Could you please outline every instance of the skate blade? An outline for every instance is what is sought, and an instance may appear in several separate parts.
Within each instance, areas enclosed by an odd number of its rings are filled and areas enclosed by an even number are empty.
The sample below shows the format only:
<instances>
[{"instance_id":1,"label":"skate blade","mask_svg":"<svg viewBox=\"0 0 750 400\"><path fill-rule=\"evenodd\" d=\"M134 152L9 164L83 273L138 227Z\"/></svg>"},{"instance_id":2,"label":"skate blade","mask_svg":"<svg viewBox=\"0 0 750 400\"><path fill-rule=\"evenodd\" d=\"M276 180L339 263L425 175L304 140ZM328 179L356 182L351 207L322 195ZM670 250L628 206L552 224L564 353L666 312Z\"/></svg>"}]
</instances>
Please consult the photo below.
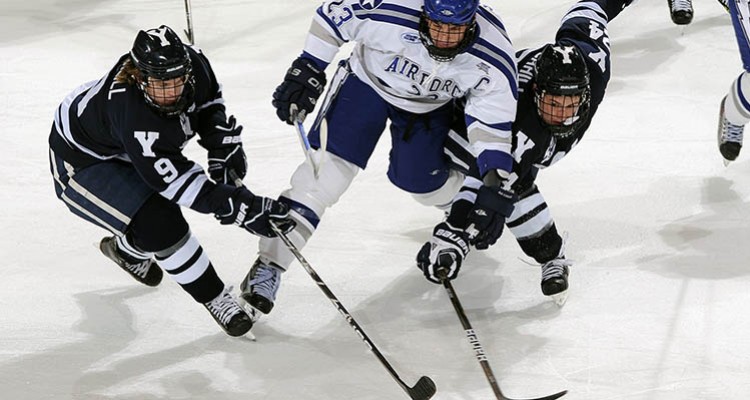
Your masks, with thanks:
<instances>
[{"instance_id":1,"label":"skate blade","mask_svg":"<svg viewBox=\"0 0 750 400\"><path fill-rule=\"evenodd\" d=\"M256 342L257 340L256 336L252 333L252 329L245 334L241 337L243 338L253 342Z\"/></svg>"},{"instance_id":2,"label":"skate blade","mask_svg":"<svg viewBox=\"0 0 750 400\"><path fill-rule=\"evenodd\" d=\"M548 297L552 298L555 303L558 307L560 307L564 306L567 300L568 296L568 290L552 295L548 296Z\"/></svg>"}]
</instances>

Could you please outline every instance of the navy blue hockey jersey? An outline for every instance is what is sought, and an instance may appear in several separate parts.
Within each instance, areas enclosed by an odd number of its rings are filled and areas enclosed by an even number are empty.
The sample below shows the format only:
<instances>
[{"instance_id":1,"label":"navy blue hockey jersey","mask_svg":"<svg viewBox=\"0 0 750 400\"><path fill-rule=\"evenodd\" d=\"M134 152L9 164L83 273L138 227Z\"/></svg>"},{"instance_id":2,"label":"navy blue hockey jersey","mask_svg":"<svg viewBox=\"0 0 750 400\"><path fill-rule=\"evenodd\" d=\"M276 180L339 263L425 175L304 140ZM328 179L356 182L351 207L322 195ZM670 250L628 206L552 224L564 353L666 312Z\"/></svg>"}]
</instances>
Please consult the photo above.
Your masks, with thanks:
<instances>
[{"instance_id":1,"label":"navy blue hockey jersey","mask_svg":"<svg viewBox=\"0 0 750 400\"><path fill-rule=\"evenodd\" d=\"M590 77L591 99L590 109L585 121L570 136L563 138L554 138L545 127L537 111L533 91L535 62L544 47L517 51L517 59L519 75L519 96L518 109L513 127L513 153L515 161L510 184L517 195L531 187L538 168L548 167L561 159L571 151L580 141L589 127L592 119L604 97L605 91L610 78L610 48L607 27L608 22L618 15L629 1L619 0L584 0L575 4L566 14L556 35L556 43L576 46L580 49L586 60Z\"/></svg>"},{"instance_id":2,"label":"navy blue hockey jersey","mask_svg":"<svg viewBox=\"0 0 750 400\"><path fill-rule=\"evenodd\" d=\"M221 88L206 57L198 49L187 47L190 54L195 81L193 102L186 111L175 117L164 117L147 104L142 93L136 86L116 82L115 78L129 55L123 55L109 72L99 80L83 84L68 95L56 110L54 127L49 140L52 151L77 170L98 162L109 160L120 160L131 163L146 183L156 192L176 203L203 213L214 213L226 206L228 198L236 188L211 182L201 167L183 155L182 150L195 134L210 135L216 122L226 120Z\"/></svg>"}]
</instances>

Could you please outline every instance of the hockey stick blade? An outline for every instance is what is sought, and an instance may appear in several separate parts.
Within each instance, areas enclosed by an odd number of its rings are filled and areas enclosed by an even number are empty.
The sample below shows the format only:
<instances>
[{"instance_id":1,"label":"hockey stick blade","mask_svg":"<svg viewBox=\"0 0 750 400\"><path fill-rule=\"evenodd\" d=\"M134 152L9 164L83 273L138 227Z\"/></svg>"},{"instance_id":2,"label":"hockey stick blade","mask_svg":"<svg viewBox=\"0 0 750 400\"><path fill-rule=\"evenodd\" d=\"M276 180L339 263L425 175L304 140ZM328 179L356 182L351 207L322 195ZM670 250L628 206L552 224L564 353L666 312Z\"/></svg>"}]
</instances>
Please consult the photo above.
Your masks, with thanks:
<instances>
[{"instance_id":1,"label":"hockey stick blade","mask_svg":"<svg viewBox=\"0 0 750 400\"><path fill-rule=\"evenodd\" d=\"M417 382L414 387L408 388L407 392L412 400L427 400L433 397L437 389L435 384L430 378L426 376L422 376Z\"/></svg>"},{"instance_id":2,"label":"hockey stick blade","mask_svg":"<svg viewBox=\"0 0 750 400\"><path fill-rule=\"evenodd\" d=\"M274 221L270 221L270 225L273 231L277 236L286 246L309 275L315 282L319 288L344 318L370 351L379 360L381 364L398 384L409 396L413 400L429 400L436 392L436 386L432 380L426 376L422 376L413 387L409 387L398 374L390 363L380 351L344 306L333 293L301 253L297 247Z\"/></svg>"},{"instance_id":3,"label":"hockey stick blade","mask_svg":"<svg viewBox=\"0 0 750 400\"><path fill-rule=\"evenodd\" d=\"M567 395L567 390L565 390L558 393L548 396L539 398L529 399L525 399L528 400L554 400L563 397L566 393ZM520 399L516 399L504 397L500 397L502 398L499 400L522 400Z\"/></svg>"}]
</instances>

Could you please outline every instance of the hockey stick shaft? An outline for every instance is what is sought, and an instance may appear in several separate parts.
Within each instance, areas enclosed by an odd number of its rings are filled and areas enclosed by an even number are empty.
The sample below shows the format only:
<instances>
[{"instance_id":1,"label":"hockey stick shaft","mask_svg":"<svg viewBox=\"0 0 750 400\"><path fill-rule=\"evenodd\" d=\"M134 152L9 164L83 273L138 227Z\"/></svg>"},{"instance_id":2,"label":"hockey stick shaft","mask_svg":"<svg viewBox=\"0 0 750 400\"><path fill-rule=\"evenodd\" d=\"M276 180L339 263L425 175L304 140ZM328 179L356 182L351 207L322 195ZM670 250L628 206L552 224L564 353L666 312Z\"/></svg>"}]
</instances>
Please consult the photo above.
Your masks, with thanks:
<instances>
[{"instance_id":1,"label":"hockey stick shaft","mask_svg":"<svg viewBox=\"0 0 750 400\"><path fill-rule=\"evenodd\" d=\"M192 18L191 5L190 0L184 0L185 8L187 23L187 29L185 32L191 45L195 44L193 27L192 24Z\"/></svg>"},{"instance_id":2,"label":"hockey stick shaft","mask_svg":"<svg viewBox=\"0 0 750 400\"><path fill-rule=\"evenodd\" d=\"M476 334L467 317L463 307L460 302L449 279L443 279L442 283L447 292L452 304L461 323L465 331L466 335L478 361L483 370L487 380L488 381L497 400L515 400L505 396L502 392L492 370L484 350ZM557 399L565 395L568 391L563 391L553 395L540 398L533 400L552 400ZM447 275L447 271L444 270L437 273L443 272Z\"/></svg>"},{"instance_id":3,"label":"hockey stick shaft","mask_svg":"<svg viewBox=\"0 0 750 400\"><path fill-rule=\"evenodd\" d=\"M436 391L435 383L427 376L422 376L414 387L410 387L406 384L364 331L303 256L296 246L291 241L285 233L272 221L271 226L276 234L293 254L299 262L320 288L365 344L381 363L404 391L413 399L427 400L431 398Z\"/></svg>"}]
</instances>

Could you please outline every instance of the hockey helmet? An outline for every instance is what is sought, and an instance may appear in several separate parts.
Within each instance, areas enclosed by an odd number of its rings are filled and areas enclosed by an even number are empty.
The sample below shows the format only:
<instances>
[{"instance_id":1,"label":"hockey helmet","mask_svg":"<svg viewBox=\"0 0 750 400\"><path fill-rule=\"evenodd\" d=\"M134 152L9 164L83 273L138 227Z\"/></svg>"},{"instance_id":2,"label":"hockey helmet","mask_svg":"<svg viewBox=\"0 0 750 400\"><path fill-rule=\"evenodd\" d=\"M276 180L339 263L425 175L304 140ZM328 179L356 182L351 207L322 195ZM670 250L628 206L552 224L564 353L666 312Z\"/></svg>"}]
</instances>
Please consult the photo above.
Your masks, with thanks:
<instances>
[{"instance_id":1,"label":"hockey helmet","mask_svg":"<svg viewBox=\"0 0 750 400\"><path fill-rule=\"evenodd\" d=\"M442 62L450 61L472 44L476 37L477 32L475 16L479 5L479 0L425 0L419 26L420 38L432 58ZM432 36L429 21L436 23L441 29L449 29L452 24L455 31L455 26L465 26L465 29L458 29L459 33L450 33L446 31L440 34L456 45L448 46L440 46Z\"/></svg>"},{"instance_id":2,"label":"hockey helmet","mask_svg":"<svg viewBox=\"0 0 750 400\"><path fill-rule=\"evenodd\" d=\"M142 92L147 103L162 114L168 116L179 115L192 102L194 82L191 60L186 48L176 33L169 27L163 25L157 28L138 32L130 53L130 58L141 75L138 81L138 87ZM174 80L176 86L166 87L162 85L154 85L154 81L172 81ZM168 93L180 93L178 99L162 100L169 97Z\"/></svg>"},{"instance_id":3,"label":"hockey helmet","mask_svg":"<svg viewBox=\"0 0 750 400\"><path fill-rule=\"evenodd\" d=\"M535 64L535 100L538 112L552 134L557 137L565 137L574 133L578 127L586 121L590 106L590 82L588 69L582 52L575 45L557 44L548 44L541 52ZM550 124L545 121L550 118L545 118L544 111L545 94L556 96L564 96L569 100L578 97L578 104L574 113L559 124Z\"/></svg>"}]
</instances>

